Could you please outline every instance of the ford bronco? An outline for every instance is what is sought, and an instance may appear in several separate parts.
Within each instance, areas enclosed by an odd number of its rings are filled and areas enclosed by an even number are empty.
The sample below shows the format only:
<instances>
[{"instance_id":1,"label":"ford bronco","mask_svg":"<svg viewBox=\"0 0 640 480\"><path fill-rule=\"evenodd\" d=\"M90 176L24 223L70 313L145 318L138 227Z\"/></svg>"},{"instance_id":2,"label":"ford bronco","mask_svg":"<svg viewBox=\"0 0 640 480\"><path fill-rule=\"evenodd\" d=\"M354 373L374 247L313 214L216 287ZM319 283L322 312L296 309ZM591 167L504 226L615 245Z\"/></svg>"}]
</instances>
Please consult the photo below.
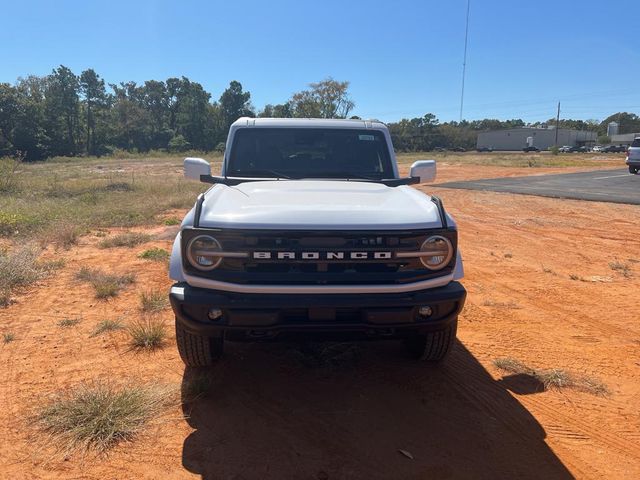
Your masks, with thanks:
<instances>
[{"instance_id":1,"label":"ford bronco","mask_svg":"<svg viewBox=\"0 0 640 480\"><path fill-rule=\"evenodd\" d=\"M198 158L184 159L185 177L212 184L185 217L173 246L170 262L170 277L177 282L170 289L179 354L187 366L209 366L222 354L224 341L255 341L295 339L326 340L394 339L403 340L411 357L434 362L444 359L455 341L458 315L464 304L466 291L458 281L464 276L456 225L438 197L427 195L408 185L434 180L437 167L432 159L414 162L407 178L400 177L388 127L377 121L350 120L242 118L231 124L220 174L212 177L210 163Z\"/></svg>"}]
</instances>

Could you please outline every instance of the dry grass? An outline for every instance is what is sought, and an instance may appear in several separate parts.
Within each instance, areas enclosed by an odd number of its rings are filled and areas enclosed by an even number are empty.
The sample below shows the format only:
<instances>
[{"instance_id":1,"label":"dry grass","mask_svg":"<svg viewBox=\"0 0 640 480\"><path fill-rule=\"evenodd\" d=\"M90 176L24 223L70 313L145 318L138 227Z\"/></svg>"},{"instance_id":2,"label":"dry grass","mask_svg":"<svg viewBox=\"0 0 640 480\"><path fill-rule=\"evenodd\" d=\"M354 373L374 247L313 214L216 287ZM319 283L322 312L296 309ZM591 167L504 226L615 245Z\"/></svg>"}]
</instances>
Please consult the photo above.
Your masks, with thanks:
<instances>
[{"instance_id":1,"label":"dry grass","mask_svg":"<svg viewBox=\"0 0 640 480\"><path fill-rule=\"evenodd\" d=\"M518 309L523 308L515 302L514 301L504 302L499 302L492 299L487 299L483 301L482 305L484 306L497 308L514 309Z\"/></svg>"},{"instance_id":2,"label":"dry grass","mask_svg":"<svg viewBox=\"0 0 640 480\"><path fill-rule=\"evenodd\" d=\"M138 232L125 232L103 240L99 244L100 249L101 248L126 247L131 248L147 242L151 239L150 235Z\"/></svg>"},{"instance_id":3,"label":"dry grass","mask_svg":"<svg viewBox=\"0 0 640 480\"><path fill-rule=\"evenodd\" d=\"M566 388L570 388L582 391L596 395L605 395L609 394L608 388L603 382L596 378L588 376L580 376L562 369L555 369L537 370L532 368L513 358L500 358L493 361L495 367L513 374L522 374L530 376L534 378L542 384L546 390L552 388L559 389Z\"/></svg>"},{"instance_id":4,"label":"dry grass","mask_svg":"<svg viewBox=\"0 0 640 480\"><path fill-rule=\"evenodd\" d=\"M168 408L177 403L175 388L144 385L130 385L119 387L104 383L84 384L76 388L57 395L36 415L35 421L40 430L47 435L56 449L66 456L79 451L96 451L102 454L120 442L132 440L147 423L157 418Z\"/></svg>"},{"instance_id":5,"label":"dry grass","mask_svg":"<svg viewBox=\"0 0 640 480\"><path fill-rule=\"evenodd\" d=\"M95 288L95 295L97 299L105 299L117 296L122 288L133 283L136 277L132 274L118 275L108 274L98 269L91 269L83 266L76 275L76 279L85 282L89 283Z\"/></svg>"},{"instance_id":6,"label":"dry grass","mask_svg":"<svg viewBox=\"0 0 640 480\"><path fill-rule=\"evenodd\" d=\"M160 318L149 316L136 320L129 325L127 329L131 339L131 344L135 349L146 350L155 350L163 347L167 338L167 334L163 320Z\"/></svg>"},{"instance_id":7,"label":"dry grass","mask_svg":"<svg viewBox=\"0 0 640 480\"><path fill-rule=\"evenodd\" d=\"M64 318L57 323L58 326L63 328L67 328L75 326L79 324L81 320L80 318Z\"/></svg>"},{"instance_id":8,"label":"dry grass","mask_svg":"<svg viewBox=\"0 0 640 480\"><path fill-rule=\"evenodd\" d=\"M609 263L609 267L613 270L622 275L626 278L628 278L632 276L631 268L629 264L628 263L624 263L616 260Z\"/></svg>"},{"instance_id":9,"label":"dry grass","mask_svg":"<svg viewBox=\"0 0 640 480\"><path fill-rule=\"evenodd\" d=\"M168 307L168 302L167 293L163 291L153 290L149 290L140 294L140 307L143 312L151 313L155 313L163 310Z\"/></svg>"},{"instance_id":10,"label":"dry grass","mask_svg":"<svg viewBox=\"0 0 640 480\"><path fill-rule=\"evenodd\" d=\"M207 189L206 185L184 179L181 173L183 155L148 157L141 163L140 158L76 158L56 159L30 164L20 164L17 188L12 187L5 193L0 192L0 236L32 237L41 234L46 235L59 224L71 223L81 230L158 224L158 216L169 210L191 207L198 193ZM220 155L206 155L207 159L212 160L214 171L219 168ZM0 174L0 181L5 179Z\"/></svg>"},{"instance_id":11,"label":"dry grass","mask_svg":"<svg viewBox=\"0 0 640 480\"><path fill-rule=\"evenodd\" d=\"M27 245L15 249L9 252L4 252L0 251L0 306L7 306L11 301L11 294L14 289L27 286L47 276L54 270L61 267L65 263L61 261L45 262L39 260L40 249L33 245Z\"/></svg>"},{"instance_id":12,"label":"dry grass","mask_svg":"<svg viewBox=\"0 0 640 480\"><path fill-rule=\"evenodd\" d=\"M144 251L138 255L138 257L146 260L155 261L166 261L169 257L169 252L163 248L154 247Z\"/></svg>"},{"instance_id":13,"label":"dry grass","mask_svg":"<svg viewBox=\"0 0 640 480\"><path fill-rule=\"evenodd\" d=\"M91 338L102 334L108 332L116 331L125 329L124 323L119 319L106 319L99 322L94 330L91 335Z\"/></svg>"},{"instance_id":14,"label":"dry grass","mask_svg":"<svg viewBox=\"0 0 640 480\"><path fill-rule=\"evenodd\" d=\"M4 344L8 344L14 341L16 337L14 333L10 332L6 332L4 333L3 334L3 342Z\"/></svg>"},{"instance_id":15,"label":"dry grass","mask_svg":"<svg viewBox=\"0 0 640 480\"><path fill-rule=\"evenodd\" d=\"M83 229L77 225L69 222L62 222L48 228L39 236L41 244L45 246L52 243L57 249L61 248L67 250L78 243L78 239L83 231Z\"/></svg>"}]
</instances>

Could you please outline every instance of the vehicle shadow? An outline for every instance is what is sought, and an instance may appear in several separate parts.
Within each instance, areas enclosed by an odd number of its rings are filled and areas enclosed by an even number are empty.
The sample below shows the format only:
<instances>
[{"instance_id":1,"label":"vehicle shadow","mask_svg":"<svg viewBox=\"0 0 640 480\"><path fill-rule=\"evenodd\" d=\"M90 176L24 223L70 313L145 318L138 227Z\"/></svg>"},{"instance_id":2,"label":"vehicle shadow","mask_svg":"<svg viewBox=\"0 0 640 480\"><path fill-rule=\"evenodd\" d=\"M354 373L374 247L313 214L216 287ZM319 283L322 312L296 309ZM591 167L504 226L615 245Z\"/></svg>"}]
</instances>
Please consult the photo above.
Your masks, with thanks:
<instances>
[{"instance_id":1,"label":"vehicle shadow","mask_svg":"<svg viewBox=\"0 0 640 480\"><path fill-rule=\"evenodd\" d=\"M537 421L500 383L495 381L462 344L457 342L448 362L438 367L412 362L403 357L401 345L389 343L337 344L315 346L276 344L231 344L226 357L214 368L205 372L186 368L183 380L183 408L187 421L194 431L185 439L182 458L184 468L206 479L261 479L274 478L337 479L544 478L563 479L574 478L545 443L545 432Z\"/></svg>"}]
</instances>

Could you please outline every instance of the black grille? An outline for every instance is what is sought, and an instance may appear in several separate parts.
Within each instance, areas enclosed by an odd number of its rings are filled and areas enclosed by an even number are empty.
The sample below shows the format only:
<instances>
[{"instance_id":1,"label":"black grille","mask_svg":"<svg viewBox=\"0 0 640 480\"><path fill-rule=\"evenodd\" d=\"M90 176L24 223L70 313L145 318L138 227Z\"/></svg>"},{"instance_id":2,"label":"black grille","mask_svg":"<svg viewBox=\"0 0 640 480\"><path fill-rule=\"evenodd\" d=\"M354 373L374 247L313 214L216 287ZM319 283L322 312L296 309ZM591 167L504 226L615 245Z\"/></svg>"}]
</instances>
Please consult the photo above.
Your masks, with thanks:
<instances>
[{"instance_id":1,"label":"black grille","mask_svg":"<svg viewBox=\"0 0 640 480\"><path fill-rule=\"evenodd\" d=\"M448 237L456 249L457 231L448 229L421 231L363 232L348 232L286 231L243 230L187 229L183 232L183 248L193 236L205 233L212 235L220 242L224 251L233 252L249 252L249 258L225 258L219 267L209 272L201 272L189 265L183 253L184 267L189 273L226 282L245 284L299 284L304 285L393 284L414 282L450 273L455 261L455 254L448 266L437 272L426 269L418 258L395 258L395 253L418 251L427 237L436 234ZM295 252L297 259L253 259L253 252L271 252L275 258L278 252ZM368 252L372 258L373 252L392 252L392 258L384 259L369 258L355 261L348 256L352 252ZM301 260L299 252L320 252L321 260ZM331 251L345 252L347 258L326 260L324 254Z\"/></svg>"}]
</instances>

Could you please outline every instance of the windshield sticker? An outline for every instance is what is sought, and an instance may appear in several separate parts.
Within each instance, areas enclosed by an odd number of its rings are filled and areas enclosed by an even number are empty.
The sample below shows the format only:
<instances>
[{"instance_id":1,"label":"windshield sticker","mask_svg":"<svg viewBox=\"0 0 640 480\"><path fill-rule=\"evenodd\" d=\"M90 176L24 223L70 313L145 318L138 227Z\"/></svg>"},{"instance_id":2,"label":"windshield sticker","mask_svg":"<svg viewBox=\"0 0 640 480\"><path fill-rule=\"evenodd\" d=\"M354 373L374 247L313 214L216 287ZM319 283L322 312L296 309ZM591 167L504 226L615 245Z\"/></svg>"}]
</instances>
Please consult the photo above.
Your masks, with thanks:
<instances>
[{"instance_id":1,"label":"windshield sticker","mask_svg":"<svg viewBox=\"0 0 640 480\"><path fill-rule=\"evenodd\" d=\"M360 134L362 135L358 135L360 141L374 141L375 139L374 135L372 135Z\"/></svg>"}]
</instances>

